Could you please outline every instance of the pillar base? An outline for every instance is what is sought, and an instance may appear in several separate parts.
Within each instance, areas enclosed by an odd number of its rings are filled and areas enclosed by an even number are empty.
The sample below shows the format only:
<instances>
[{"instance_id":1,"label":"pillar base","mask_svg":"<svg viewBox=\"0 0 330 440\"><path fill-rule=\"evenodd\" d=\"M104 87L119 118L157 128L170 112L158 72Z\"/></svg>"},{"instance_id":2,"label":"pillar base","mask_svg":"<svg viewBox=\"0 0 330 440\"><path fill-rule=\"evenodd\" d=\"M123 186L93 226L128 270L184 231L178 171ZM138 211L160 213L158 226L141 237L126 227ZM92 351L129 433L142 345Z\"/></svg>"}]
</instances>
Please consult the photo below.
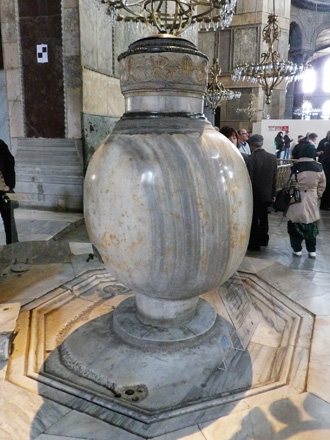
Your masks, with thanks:
<instances>
[{"instance_id":1,"label":"pillar base","mask_svg":"<svg viewBox=\"0 0 330 440\"><path fill-rule=\"evenodd\" d=\"M125 300L115 309L113 321L114 330L119 337L125 342L137 347L147 347L151 345L163 345L176 343L195 343L197 338L202 336L212 329L215 323L217 315L213 306L203 299L197 299L197 306L194 307L195 313L193 317L189 321L182 325L176 327L156 326L143 323L138 317L137 310L137 302L133 296Z\"/></svg>"}]
</instances>

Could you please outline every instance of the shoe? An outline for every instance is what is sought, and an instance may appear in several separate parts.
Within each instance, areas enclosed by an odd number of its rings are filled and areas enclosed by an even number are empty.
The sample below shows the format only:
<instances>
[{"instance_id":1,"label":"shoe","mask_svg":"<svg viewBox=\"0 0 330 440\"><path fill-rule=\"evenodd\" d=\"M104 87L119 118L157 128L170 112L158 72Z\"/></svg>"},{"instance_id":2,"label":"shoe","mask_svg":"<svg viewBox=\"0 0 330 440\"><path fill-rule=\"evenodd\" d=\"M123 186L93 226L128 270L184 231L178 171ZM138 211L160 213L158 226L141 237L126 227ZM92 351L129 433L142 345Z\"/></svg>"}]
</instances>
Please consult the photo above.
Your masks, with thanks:
<instances>
[{"instance_id":1,"label":"shoe","mask_svg":"<svg viewBox=\"0 0 330 440\"><path fill-rule=\"evenodd\" d=\"M316 259L316 252L309 252L309 257L314 259L315 257Z\"/></svg>"},{"instance_id":2,"label":"shoe","mask_svg":"<svg viewBox=\"0 0 330 440\"><path fill-rule=\"evenodd\" d=\"M303 256L302 255L302 252L300 251L296 251L298 252L293 251L293 255L299 257Z\"/></svg>"}]
</instances>

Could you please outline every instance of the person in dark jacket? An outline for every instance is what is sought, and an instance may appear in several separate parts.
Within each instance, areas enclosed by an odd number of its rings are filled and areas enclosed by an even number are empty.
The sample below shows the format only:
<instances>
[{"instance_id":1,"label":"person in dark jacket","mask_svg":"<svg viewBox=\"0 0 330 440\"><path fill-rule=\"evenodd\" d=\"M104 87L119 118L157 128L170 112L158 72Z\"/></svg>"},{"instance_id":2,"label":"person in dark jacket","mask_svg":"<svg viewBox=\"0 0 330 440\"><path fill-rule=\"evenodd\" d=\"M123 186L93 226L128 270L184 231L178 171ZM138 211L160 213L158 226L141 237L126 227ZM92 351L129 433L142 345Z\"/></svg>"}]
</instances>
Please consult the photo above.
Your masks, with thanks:
<instances>
[{"instance_id":1,"label":"person in dark jacket","mask_svg":"<svg viewBox=\"0 0 330 440\"><path fill-rule=\"evenodd\" d=\"M14 158L9 149L6 143L0 139L0 196L3 196L5 193L12 192L15 186L16 181L15 168L15 162ZM18 241L17 231L14 216L13 209L7 207L7 203L0 201L0 212L3 222L5 231L6 239L7 244L13 243Z\"/></svg>"},{"instance_id":2,"label":"person in dark jacket","mask_svg":"<svg viewBox=\"0 0 330 440\"><path fill-rule=\"evenodd\" d=\"M323 168L326 178L326 188L322 196L321 201L320 208L321 210L330 211L330 142L325 142L322 148L322 162Z\"/></svg>"},{"instance_id":3,"label":"person in dark jacket","mask_svg":"<svg viewBox=\"0 0 330 440\"><path fill-rule=\"evenodd\" d=\"M297 160L300 158L302 149L306 145L313 146L315 151L315 155L314 160L316 159L317 153L316 148L316 144L318 136L316 133L307 133L305 137L300 140L299 142L295 147L292 152L292 158ZM312 151L314 150L309 150Z\"/></svg>"},{"instance_id":4,"label":"person in dark jacket","mask_svg":"<svg viewBox=\"0 0 330 440\"><path fill-rule=\"evenodd\" d=\"M284 151L285 145L285 143L283 133L281 130L276 136L274 140L276 148L276 157L279 159L281 156L282 151Z\"/></svg>"},{"instance_id":5,"label":"person in dark jacket","mask_svg":"<svg viewBox=\"0 0 330 440\"><path fill-rule=\"evenodd\" d=\"M321 139L317 147L317 155L319 158L319 162L323 162L323 156L325 147L325 143L330 142L330 129L327 133L325 138Z\"/></svg>"},{"instance_id":6,"label":"person in dark jacket","mask_svg":"<svg viewBox=\"0 0 330 440\"><path fill-rule=\"evenodd\" d=\"M285 149L284 150L284 154L283 159L289 159L290 153L290 144L293 140L293 139L289 137L289 131L287 130L286 129L284 137L284 141L285 145L284 144Z\"/></svg>"},{"instance_id":7,"label":"person in dark jacket","mask_svg":"<svg viewBox=\"0 0 330 440\"><path fill-rule=\"evenodd\" d=\"M252 185L253 195L253 215L248 249L254 251L260 251L260 246L267 246L269 240L268 209L271 203L275 200L276 192L277 166L277 160L274 154L269 153L262 148L263 144L263 136L256 134L250 137L250 145L252 153L249 159L249 171Z\"/></svg>"}]
</instances>

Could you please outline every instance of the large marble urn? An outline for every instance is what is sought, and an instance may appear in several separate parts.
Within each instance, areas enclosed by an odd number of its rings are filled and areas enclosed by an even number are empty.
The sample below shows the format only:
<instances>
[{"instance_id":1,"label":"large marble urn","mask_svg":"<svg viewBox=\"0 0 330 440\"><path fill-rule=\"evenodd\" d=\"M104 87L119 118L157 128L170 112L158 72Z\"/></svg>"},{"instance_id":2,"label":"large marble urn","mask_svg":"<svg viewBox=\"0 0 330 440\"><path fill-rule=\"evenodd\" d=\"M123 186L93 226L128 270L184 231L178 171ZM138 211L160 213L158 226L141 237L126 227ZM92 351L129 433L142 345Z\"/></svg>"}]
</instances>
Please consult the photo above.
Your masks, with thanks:
<instances>
[{"instance_id":1,"label":"large marble urn","mask_svg":"<svg viewBox=\"0 0 330 440\"><path fill-rule=\"evenodd\" d=\"M181 38L165 36L142 39L134 43L119 57L121 70L121 89L125 99L126 112L111 134L97 150L88 166L84 191L85 220L90 239L98 250L109 272L135 293L135 310L139 322L157 327L177 327L191 320L196 313L199 296L226 281L237 269L246 251L252 214L252 199L250 182L245 163L235 146L216 130L203 116L203 97L207 82L207 57L198 51L192 43Z\"/></svg>"}]
</instances>

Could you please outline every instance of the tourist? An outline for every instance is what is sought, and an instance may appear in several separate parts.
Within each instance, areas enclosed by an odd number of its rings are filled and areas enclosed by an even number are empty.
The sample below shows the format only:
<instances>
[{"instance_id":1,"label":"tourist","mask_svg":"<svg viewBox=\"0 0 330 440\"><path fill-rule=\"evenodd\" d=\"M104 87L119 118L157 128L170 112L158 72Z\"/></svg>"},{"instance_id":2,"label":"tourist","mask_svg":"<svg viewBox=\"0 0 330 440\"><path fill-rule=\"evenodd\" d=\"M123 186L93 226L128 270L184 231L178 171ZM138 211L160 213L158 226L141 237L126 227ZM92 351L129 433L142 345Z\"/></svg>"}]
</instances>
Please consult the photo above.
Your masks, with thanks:
<instances>
[{"instance_id":1,"label":"tourist","mask_svg":"<svg viewBox=\"0 0 330 440\"><path fill-rule=\"evenodd\" d=\"M9 192L13 192L15 185L15 162L14 158L10 152L8 147L6 143L0 139L0 212L3 222L5 231L6 239L6 244L14 243L18 241L16 226L14 217L14 213L10 203L4 201L3 197Z\"/></svg>"},{"instance_id":2,"label":"tourist","mask_svg":"<svg viewBox=\"0 0 330 440\"><path fill-rule=\"evenodd\" d=\"M287 228L290 238L290 242L294 256L301 257L302 253L302 243L305 239L306 248L311 258L316 258L316 237L318 233L317 221L320 217L318 202L324 192L326 185L326 178L321 164L315 161L315 146L311 143L305 143L301 151L300 158L292 167L292 173L296 175L299 189L301 194L301 202L290 204L286 216L288 220L288 224Z\"/></svg>"},{"instance_id":3,"label":"tourist","mask_svg":"<svg viewBox=\"0 0 330 440\"><path fill-rule=\"evenodd\" d=\"M248 156L252 155L251 154L251 151L250 146L248 141L249 137L249 135L246 129L239 129L238 132L238 147L240 152L245 154Z\"/></svg>"},{"instance_id":4,"label":"tourist","mask_svg":"<svg viewBox=\"0 0 330 440\"><path fill-rule=\"evenodd\" d=\"M330 129L327 133L325 138L321 139L317 147L317 155L319 159L320 162L324 161L323 160L324 146L326 142L330 142Z\"/></svg>"},{"instance_id":5,"label":"tourist","mask_svg":"<svg viewBox=\"0 0 330 440\"><path fill-rule=\"evenodd\" d=\"M290 153L290 143L294 140L289 137L289 130L287 130L285 131L284 140L284 154L283 159L289 159Z\"/></svg>"},{"instance_id":6,"label":"tourist","mask_svg":"<svg viewBox=\"0 0 330 440\"><path fill-rule=\"evenodd\" d=\"M296 152L296 146L298 149L298 146L302 141L304 138L304 136L302 135L298 135L297 140L296 142L293 142L290 148L290 159L294 159L293 155L294 153L295 150Z\"/></svg>"},{"instance_id":7,"label":"tourist","mask_svg":"<svg viewBox=\"0 0 330 440\"><path fill-rule=\"evenodd\" d=\"M274 140L274 142L276 149L276 156L279 160L281 158L281 154L284 149L285 143L283 133L281 130L276 136Z\"/></svg>"},{"instance_id":8,"label":"tourist","mask_svg":"<svg viewBox=\"0 0 330 440\"><path fill-rule=\"evenodd\" d=\"M250 145L252 153L249 159L249 171L252 183L253 197L253 215L248 249L254 251L260 251L260 246L267 246L269 241L268 208L275 199L276 193L277 164L276 157L262 148L264 137L258 134L253 134L250 139Z\"/></svg>"},{"instance_id":9,"label":"tourist","mask_svg":"<svg viewBox=\"0 0 330 440\"><path fill-rule=\"evenodd\" d=\"M222 126L219 131L225 136L238 148L238 134L235 128L228 126Z\"/></svg>"},{"instance_id":10,"label":"tourist","mask_svg":"<svg viewBox=\"0 0 330 440\"><path fill-rule=\"evenodd\" d=\"M220 133L221 133L225 136L237 147L241 154L247 166L248 166L249 156L245 153L241 151L240 151L238 138L239 136L235 128L228 126L224 126L220 129Z\"/></svg>"},{"instance_id":11,"label":"tourist","mask_svg":"<svg viewBox=\"0 0 330 440\"><path fill-rule=\"evenodd\" d=\"M315 155L314 159L316 159L317 154L316 149L316 144L318 136L316 133L307 133L305 137L300 140L299 142L295 147L292 152L292 158L298 160L301 156L301 152L303 148L307 143L307 145L311 145L314 147Z\"/></svg>"},{"instance_id":12,"label":"tourist","mask_svg":"<svg viewBox=\"0 0 330 440\"><path fill-rule=\"evenodd\" d=\"M322 162L323 168L326 178L326 188L322 196L321 201L320 208L321 210L330 211L330 142L325 142L322 148Z\"/></svg>"},{"instance_id":13,"label":"tourist","mask_svg":"<svg viewBox=\"0 0 330 440\"><path fill-rule=\"evenodd\" d=\"M302 149L306 146L313 146L314 148L314 155L313 159L316 160L317 154L317 147L316 147L318 136L316 133L312 132L313 133L308 133L306 136L307 138L302 148ZM302 157L301 155L300 153L300 157Z\"/></svg>"}]
</instances>

